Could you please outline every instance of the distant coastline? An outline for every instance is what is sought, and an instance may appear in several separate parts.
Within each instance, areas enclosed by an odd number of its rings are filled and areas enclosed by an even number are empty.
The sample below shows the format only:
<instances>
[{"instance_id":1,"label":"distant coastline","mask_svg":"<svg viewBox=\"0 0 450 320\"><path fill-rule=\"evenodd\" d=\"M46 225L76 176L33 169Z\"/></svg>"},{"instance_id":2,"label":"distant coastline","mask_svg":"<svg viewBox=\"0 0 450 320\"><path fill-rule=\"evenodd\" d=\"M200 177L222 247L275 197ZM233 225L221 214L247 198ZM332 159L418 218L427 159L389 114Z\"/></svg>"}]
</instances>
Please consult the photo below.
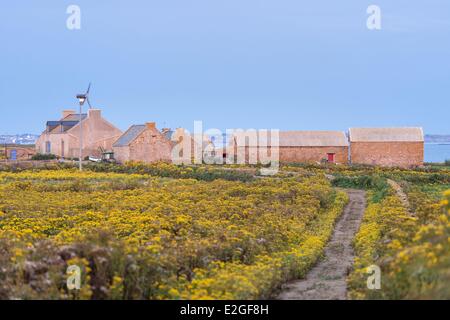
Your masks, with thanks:
<instances>
[{"instance_id":1,"label":"distant coastline","mask_svg":"<svg viewBox=\"0 0 450 320\"><path fill-rule=\"evenodd\" d=\"M5 135L0 134L0 144L34 144L36 140L39 136L34 134L25 133L27 134ZM424 137L425 143L431 145L450 145L450 134L426 134Z\"/></svg>"},{"instance_id":2,"label":"distant coastline","mask_svg":"<svg viewBox=\"0 0 450 320\"><path fill-rule=\"evenodd\" d=\"M450 142L425 142L425 144L430 145L450 145Z\"/></svg>"},{"instance_id":3,"label":"distant coastline","mask_svg":"<svg viewBox=\"0 0 450 320\"><path fill-rule=\"evenodd\" d=\"M430 144L439 144L446 145L450 144L450 135L444 135L430 134L426 134L424 138L425 138L425 143Z\"/></svg>"}]
</instances>

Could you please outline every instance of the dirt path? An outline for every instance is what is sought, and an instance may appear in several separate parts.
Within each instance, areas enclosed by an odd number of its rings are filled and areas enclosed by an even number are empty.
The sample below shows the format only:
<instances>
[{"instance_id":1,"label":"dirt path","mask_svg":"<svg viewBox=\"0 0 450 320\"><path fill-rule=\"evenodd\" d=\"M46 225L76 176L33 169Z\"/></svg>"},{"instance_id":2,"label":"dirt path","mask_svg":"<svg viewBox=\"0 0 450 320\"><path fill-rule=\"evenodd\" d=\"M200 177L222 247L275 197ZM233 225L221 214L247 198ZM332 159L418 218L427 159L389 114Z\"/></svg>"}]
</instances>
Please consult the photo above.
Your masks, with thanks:
<instances>
[{"instance_id":1,"label":"dirt path","mask_svg":"<svg viewBox=\"0 0 450 320\"><path fill-rule=\"evenodd\" d=\"M347 190L350 200L343 213L337 223L331 239L325 249L324 257L307 275L305 279L294 281L285 285L277 299L282 300L344 300L347 296L347 291L346 278L353 263L354 254L352 246L352 240L360 225L366 205L365 192L360 190Z\"/></svg>"}]
</instances>

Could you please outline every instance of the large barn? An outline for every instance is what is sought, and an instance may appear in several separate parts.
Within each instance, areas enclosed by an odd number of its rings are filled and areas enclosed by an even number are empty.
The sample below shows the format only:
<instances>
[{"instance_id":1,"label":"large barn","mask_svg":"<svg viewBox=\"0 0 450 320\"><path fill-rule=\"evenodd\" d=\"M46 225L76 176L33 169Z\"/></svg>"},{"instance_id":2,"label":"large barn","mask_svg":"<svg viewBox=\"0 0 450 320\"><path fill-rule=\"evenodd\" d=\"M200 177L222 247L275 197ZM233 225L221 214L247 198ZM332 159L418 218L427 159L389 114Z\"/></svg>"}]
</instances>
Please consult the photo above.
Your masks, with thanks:
<instances>
[{"instance_id":1,"label":"large barn","mask_svg":"<svg viewBox=\"0 0 450 320\"><path fill-rule=\"evenodd\" d=\"M279 161L284 163L319 162L325 162L343 164L348 164L348 141L344 132L338 131L280 131L278 135L279 139L278 147ZM256 158L259 162L258 154L261 148L267 147L268 154L271 154L271 150L275 145L269 133L267 141L263 142L255 140L251 132L236 132L232 137L230 142L235 154L239 159L239 153L244 157L246 163L253 163ZM258 139L260 134L256 133Z\"/></svg>"},{"instance_id":2,"label":"large barn","mask_svg":"<svg viewBox=\"0 0 450 320\"><path fill-rule=\"evenodd\" d=\"M424 161L424 136L422 128L414 127L409 127L405 128L349 128L350 152L351 164L362 164L395 167L413 167L422 166Z\"/></svg>"}]
</instances>

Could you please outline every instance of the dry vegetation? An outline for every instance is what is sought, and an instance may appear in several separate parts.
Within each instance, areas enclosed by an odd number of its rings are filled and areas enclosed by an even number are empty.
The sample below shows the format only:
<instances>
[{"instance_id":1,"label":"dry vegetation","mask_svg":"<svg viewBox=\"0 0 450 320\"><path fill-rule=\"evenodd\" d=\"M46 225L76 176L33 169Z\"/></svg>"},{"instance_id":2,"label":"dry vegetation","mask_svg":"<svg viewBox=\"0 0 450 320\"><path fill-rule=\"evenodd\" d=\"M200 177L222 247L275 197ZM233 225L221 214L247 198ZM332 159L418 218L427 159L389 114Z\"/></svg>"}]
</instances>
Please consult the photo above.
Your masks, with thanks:
<instances>
[{"instance_id":1,"label":"dry vegetation","mask_svg":"<svg viewBox=\"0 0 450 320\"><path fill-rule=\"evenodd\" d=\"M323 176L249 180L240 174L223 173L230 181L219 179L212 180L207 172L203 179L188 179L192 169L160 166L158 170L170 169L164 176L185 174L187 178L164 178L141 174L133 174L89 172L80 173L73 169L9 172L0 172L0 264L2 268L0 283L0 298L7 299L49 298L54 299L210 299L214 298L249 299L269 297L276 288L289 279L302 276L320 256L334 225L346 202L346 194L335 191ZM82 267L83 285L81 291L69 292L65 285L67 267L74 264Z\"/></svg>"}]
</instances>

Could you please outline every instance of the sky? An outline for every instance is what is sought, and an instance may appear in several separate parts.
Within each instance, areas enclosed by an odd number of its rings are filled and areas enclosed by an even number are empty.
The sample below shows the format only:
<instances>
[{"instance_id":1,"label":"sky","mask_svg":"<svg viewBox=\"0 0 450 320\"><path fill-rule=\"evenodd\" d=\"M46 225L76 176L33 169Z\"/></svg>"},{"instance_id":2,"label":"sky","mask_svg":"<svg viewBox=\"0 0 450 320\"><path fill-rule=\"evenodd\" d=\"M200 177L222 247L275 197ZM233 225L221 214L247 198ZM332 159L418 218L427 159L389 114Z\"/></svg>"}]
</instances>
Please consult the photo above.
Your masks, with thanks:
<instances>
[{"instance_id":1,"label":"sky","mask_svg":"<svg viewBox=\"0 0 450 320\"><path fill-rule=\"evenodd\" d=\"M86 90L88 83L92 82L90 98L93 106L100 108L107 119L123 130L134 124L155 121L158 127L183 127L191 129L195 120L201 120L205 129L257 128L288 130L346 130L350 127L422 126L427 133L450 133L450 0L371 0L307 0L80 0L24 0L20 1L0 1L0 107L1 115L0 134L41 133L46 121L59 119L61 110L79 107L75 95ZM366 25L368 5L378 5L381 11L381 30L369 30ZM68 5L78 5L81 11L81 30L70 30L65 23L70 15L66 12Z\"/></svg>"}]
</instances>

